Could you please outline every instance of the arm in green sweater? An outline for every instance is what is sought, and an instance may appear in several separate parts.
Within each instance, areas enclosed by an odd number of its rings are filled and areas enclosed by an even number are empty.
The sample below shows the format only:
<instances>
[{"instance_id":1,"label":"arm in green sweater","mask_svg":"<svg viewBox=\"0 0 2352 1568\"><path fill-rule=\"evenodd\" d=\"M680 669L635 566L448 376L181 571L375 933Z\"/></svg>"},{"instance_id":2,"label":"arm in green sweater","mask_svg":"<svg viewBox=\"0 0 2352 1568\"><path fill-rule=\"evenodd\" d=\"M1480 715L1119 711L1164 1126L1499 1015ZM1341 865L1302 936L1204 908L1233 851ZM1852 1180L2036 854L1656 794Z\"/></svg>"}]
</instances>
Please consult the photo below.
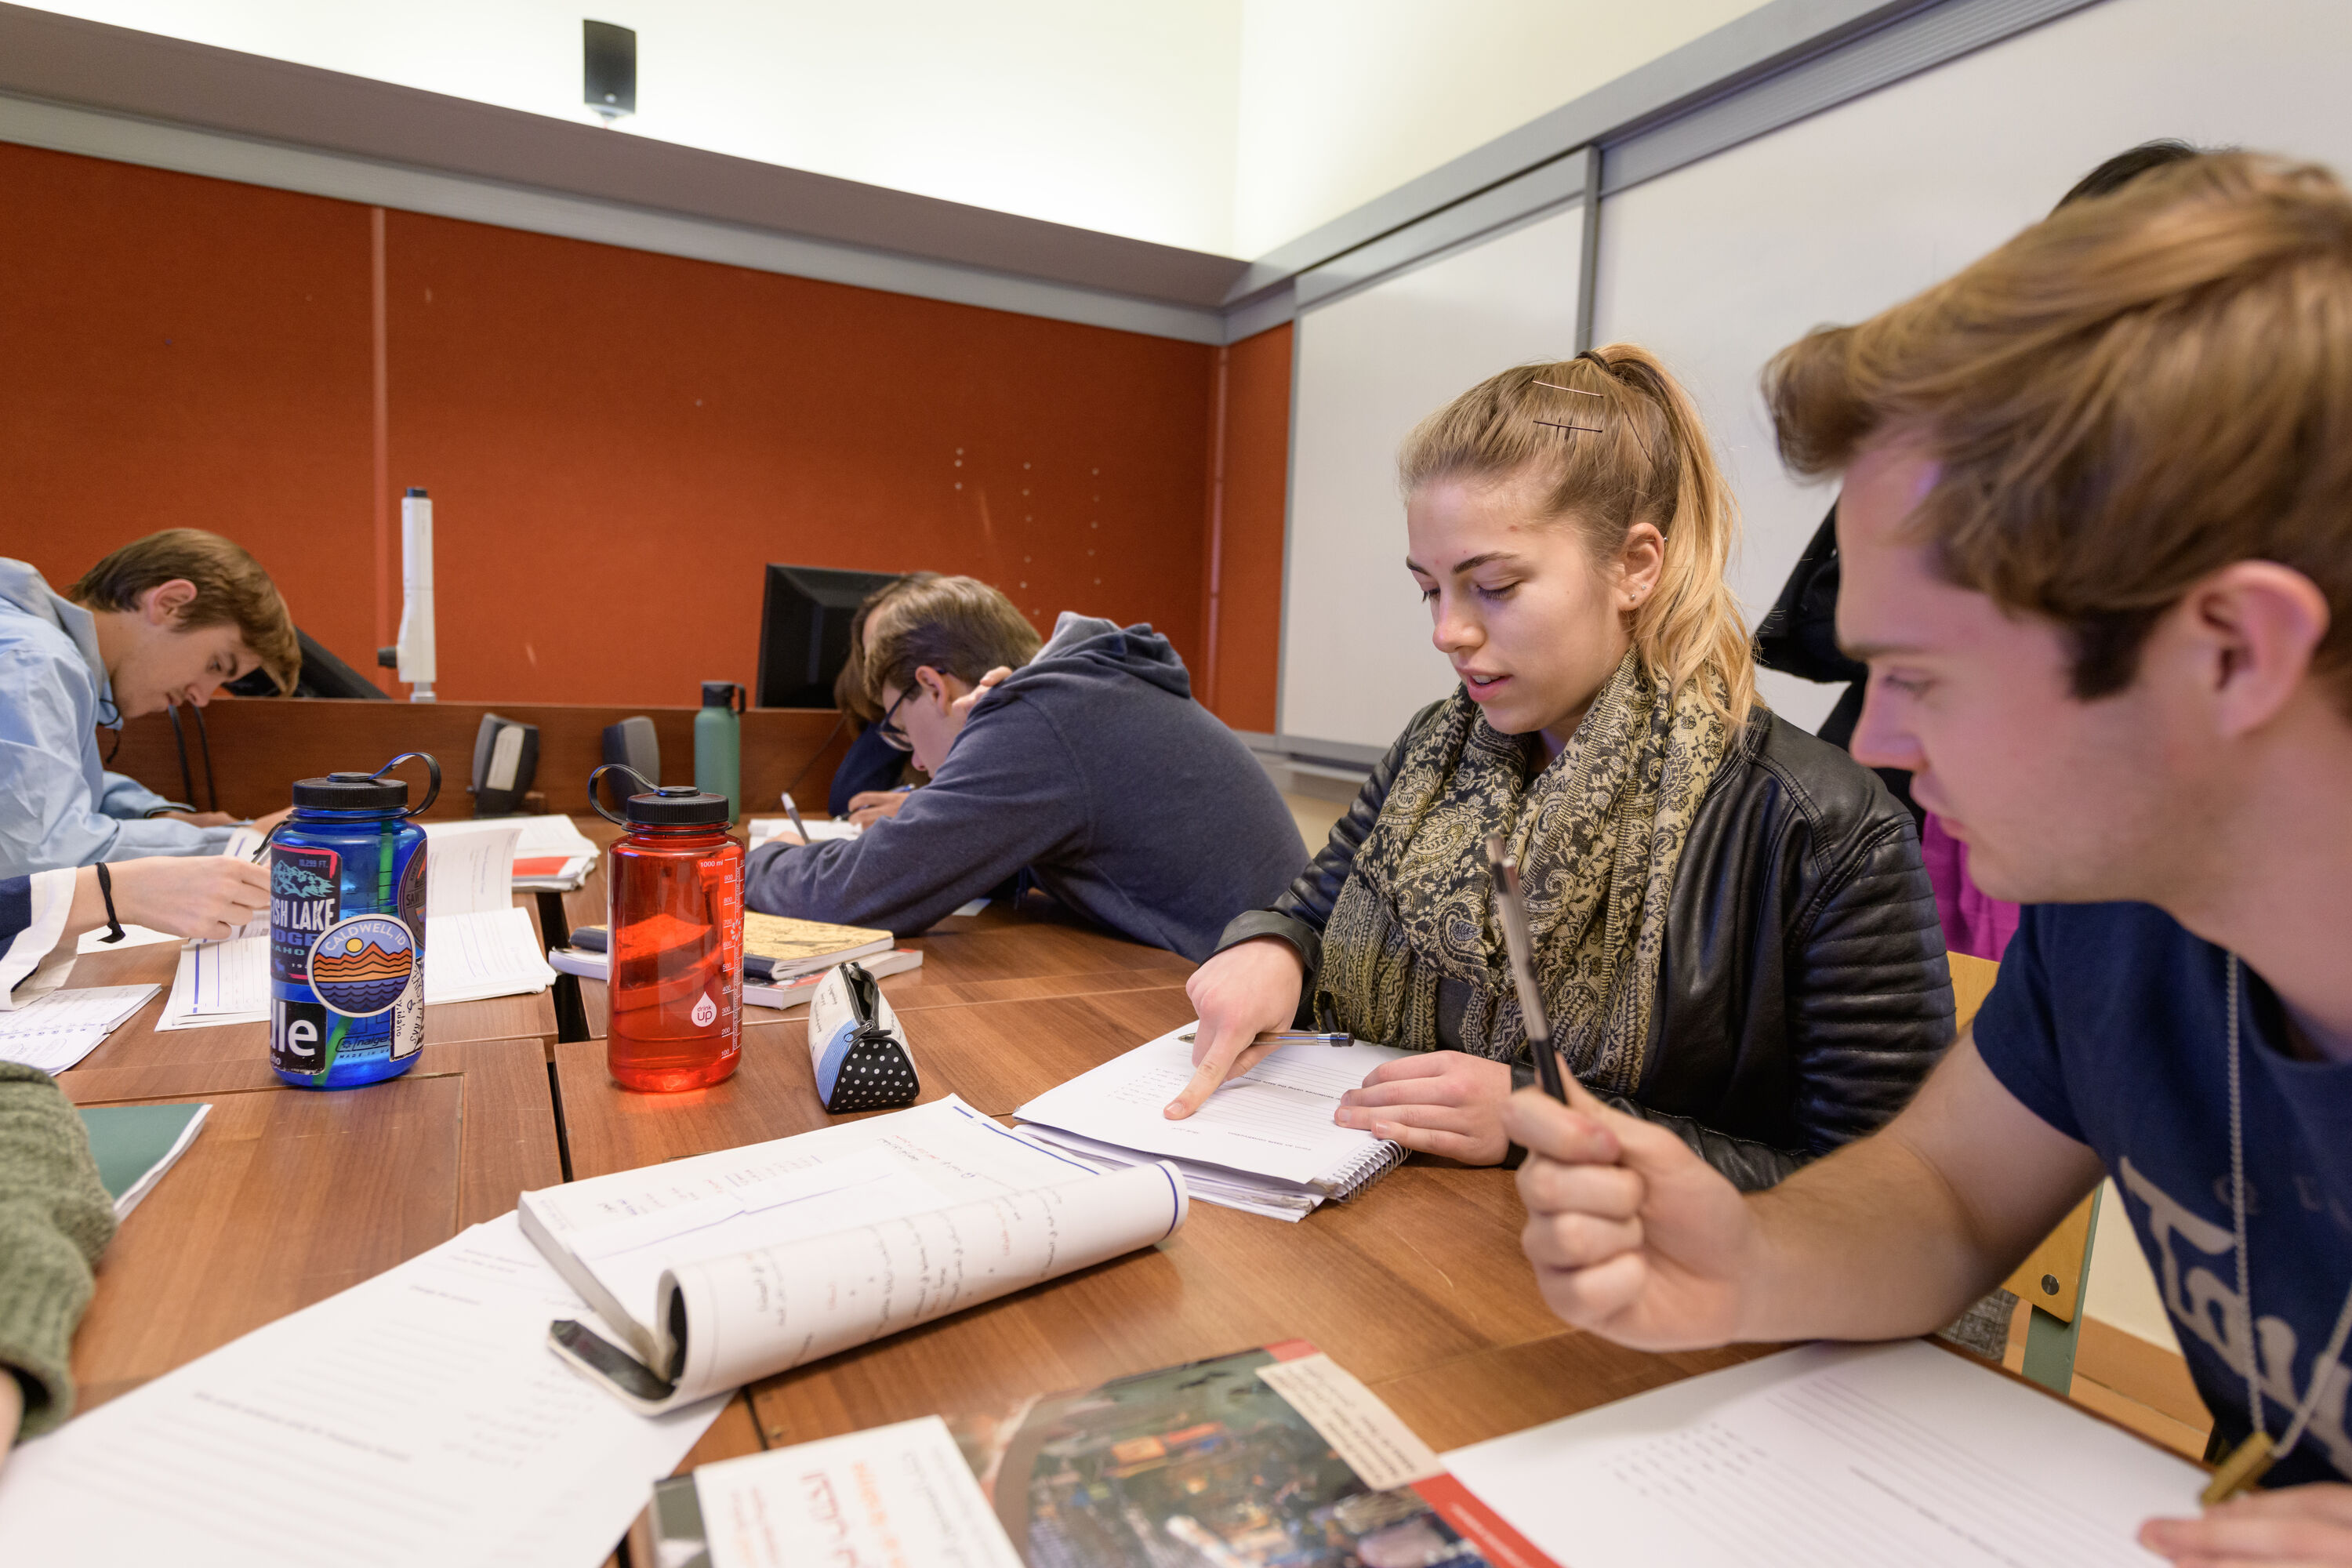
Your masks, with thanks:
<instances>
[{"instance_id":1,"label":"arm in green sweater","mask_svg":"<svg viewBox=\"0 0 2352 1568\"><path fill-rule=\"evenodd\" d=\"M63 1421L71 1412L73 1394L69 1363L70 1340L93 1290L92 1266L116 1230L112 1206L92 1161L82 1121L52 1079L33 1068L0 1061L0 1370L11 1373L23 1392L23 1434L37 1435ZM16 1434L13 1426L0 1432L0 1452Z\"/></svg>"}]
</instances>

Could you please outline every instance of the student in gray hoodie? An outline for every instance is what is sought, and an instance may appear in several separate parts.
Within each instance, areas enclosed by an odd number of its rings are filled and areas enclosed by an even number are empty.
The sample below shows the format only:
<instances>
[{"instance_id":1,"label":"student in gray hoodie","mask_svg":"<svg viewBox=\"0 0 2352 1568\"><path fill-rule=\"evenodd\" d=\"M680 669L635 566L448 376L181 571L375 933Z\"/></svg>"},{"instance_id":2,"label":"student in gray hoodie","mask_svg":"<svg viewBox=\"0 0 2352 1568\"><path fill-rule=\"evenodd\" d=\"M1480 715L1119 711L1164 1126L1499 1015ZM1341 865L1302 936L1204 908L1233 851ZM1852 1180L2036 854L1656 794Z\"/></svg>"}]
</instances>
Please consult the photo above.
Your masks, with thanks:
<instances>
[{"instance_id":1,"label":"student in gray hoodie","mask_svg":"<svg viewBox=\"0 0 2352 1568\"><path fill-rule=\"evenodd\" d=\"M1213 950L1225 921L1274 897L1307 861L1300 833L1265 772L1235 735L1192 700L1188 672L1168 640L1150 628L1065 613L1045 646L1001 592L969 578L924 576L898 586L868 616L866 653L883 731L932 776L896 816L874 822L857 840L770 844L751 852L746 901L755 910L917 933L1025 868L1046 892L1085 917L1136 941L1199 960ZM1013 667L997 685L982 684L996 667Z\"/></svg>"}]
</instances>

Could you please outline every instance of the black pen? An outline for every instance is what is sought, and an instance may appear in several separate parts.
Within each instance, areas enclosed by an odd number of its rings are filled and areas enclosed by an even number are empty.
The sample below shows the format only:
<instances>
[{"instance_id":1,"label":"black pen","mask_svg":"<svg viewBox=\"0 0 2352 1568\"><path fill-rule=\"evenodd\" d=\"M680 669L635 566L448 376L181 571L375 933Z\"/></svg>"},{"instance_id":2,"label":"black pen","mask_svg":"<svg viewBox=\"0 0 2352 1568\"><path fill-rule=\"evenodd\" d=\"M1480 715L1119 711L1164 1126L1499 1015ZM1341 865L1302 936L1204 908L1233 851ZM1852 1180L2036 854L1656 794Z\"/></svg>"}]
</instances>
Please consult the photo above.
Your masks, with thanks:
<instances>
[{"instance_id":1,"label":"black pen","mask_svg":"<svg viewBox=\"0 0 2352 1568\"><path fill-rule=\"evenodd\" d=\"M793 828L804 845L811 841L800 814L791 794L787 792L782 795L782 801Z\"/></svg>"},{"instance_id":2,"label":"black pen","mask_svg":"<svg viewBox=\"0 0 2352 1568\"><path fill-rule=\"evenodd\" d=\"M1487 838L1487 856L1493 878L1495 900L1538 1078L1544 1091L1557 1101L1566 1103L1564 1082L1532 968L1531 945L1517 863L1507 858L1502 836L1496 832Z\"/></svg>"},{"instance_id":3,"label":"black pen","mask_svg":"<svg viewBox=\"0 0 2352 1568\"><path fill-rule=\"evenodd\" d=\"M253 863L258 864L268 850L278 828L283 825L283 817L279 822L274 824L262 837L255 850L251 853L250 859Z\"/></svg>"}]
</instances>

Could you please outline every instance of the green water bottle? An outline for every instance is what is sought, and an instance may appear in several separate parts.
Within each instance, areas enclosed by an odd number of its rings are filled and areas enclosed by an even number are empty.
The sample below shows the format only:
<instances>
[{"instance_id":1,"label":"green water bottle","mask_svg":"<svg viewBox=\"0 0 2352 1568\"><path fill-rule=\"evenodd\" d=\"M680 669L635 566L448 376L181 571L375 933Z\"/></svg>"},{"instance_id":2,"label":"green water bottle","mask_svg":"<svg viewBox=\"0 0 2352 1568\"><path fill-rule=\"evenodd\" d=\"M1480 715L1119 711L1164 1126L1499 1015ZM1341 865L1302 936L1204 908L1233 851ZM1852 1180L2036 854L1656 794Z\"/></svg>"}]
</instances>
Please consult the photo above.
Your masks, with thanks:
<instances>
[{"instance_id":1,"label":"green water bottle","mask_svg":"<svg viewBox=\"0 0 2352 1568\"><path fill-rule=\"evenodd\" d=\"M695 781L697 788L706 795L723 795L728 803L728 820L730 825L740 819L740 716L745 705L745 689L740 684L728 681L704 681L702 685L702 704L693 726Z\"/></svg>"}]
</instances>

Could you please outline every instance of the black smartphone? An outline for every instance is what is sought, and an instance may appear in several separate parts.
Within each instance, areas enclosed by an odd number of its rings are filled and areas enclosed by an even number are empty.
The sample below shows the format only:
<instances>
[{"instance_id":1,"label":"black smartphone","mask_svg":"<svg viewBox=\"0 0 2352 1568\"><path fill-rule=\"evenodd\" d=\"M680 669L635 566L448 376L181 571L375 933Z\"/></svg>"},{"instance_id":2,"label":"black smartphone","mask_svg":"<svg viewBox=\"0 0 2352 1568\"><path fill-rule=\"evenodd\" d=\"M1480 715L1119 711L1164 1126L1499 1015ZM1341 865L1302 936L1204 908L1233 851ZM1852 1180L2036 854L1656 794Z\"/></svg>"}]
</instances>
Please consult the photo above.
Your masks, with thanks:
<instances>
[{"instance_id":1,"label":"black smartphone","mask_svg":"<svg viewBox=\"0 0 2352 1568\"><path fill-rule=\"evenodd\" d=\"M634 1396L652 1404L669 1398L676 1386L577 1321L562 1320L551 1323L550 1337L558 1345Z\"/></svg>"}]
</instances>

